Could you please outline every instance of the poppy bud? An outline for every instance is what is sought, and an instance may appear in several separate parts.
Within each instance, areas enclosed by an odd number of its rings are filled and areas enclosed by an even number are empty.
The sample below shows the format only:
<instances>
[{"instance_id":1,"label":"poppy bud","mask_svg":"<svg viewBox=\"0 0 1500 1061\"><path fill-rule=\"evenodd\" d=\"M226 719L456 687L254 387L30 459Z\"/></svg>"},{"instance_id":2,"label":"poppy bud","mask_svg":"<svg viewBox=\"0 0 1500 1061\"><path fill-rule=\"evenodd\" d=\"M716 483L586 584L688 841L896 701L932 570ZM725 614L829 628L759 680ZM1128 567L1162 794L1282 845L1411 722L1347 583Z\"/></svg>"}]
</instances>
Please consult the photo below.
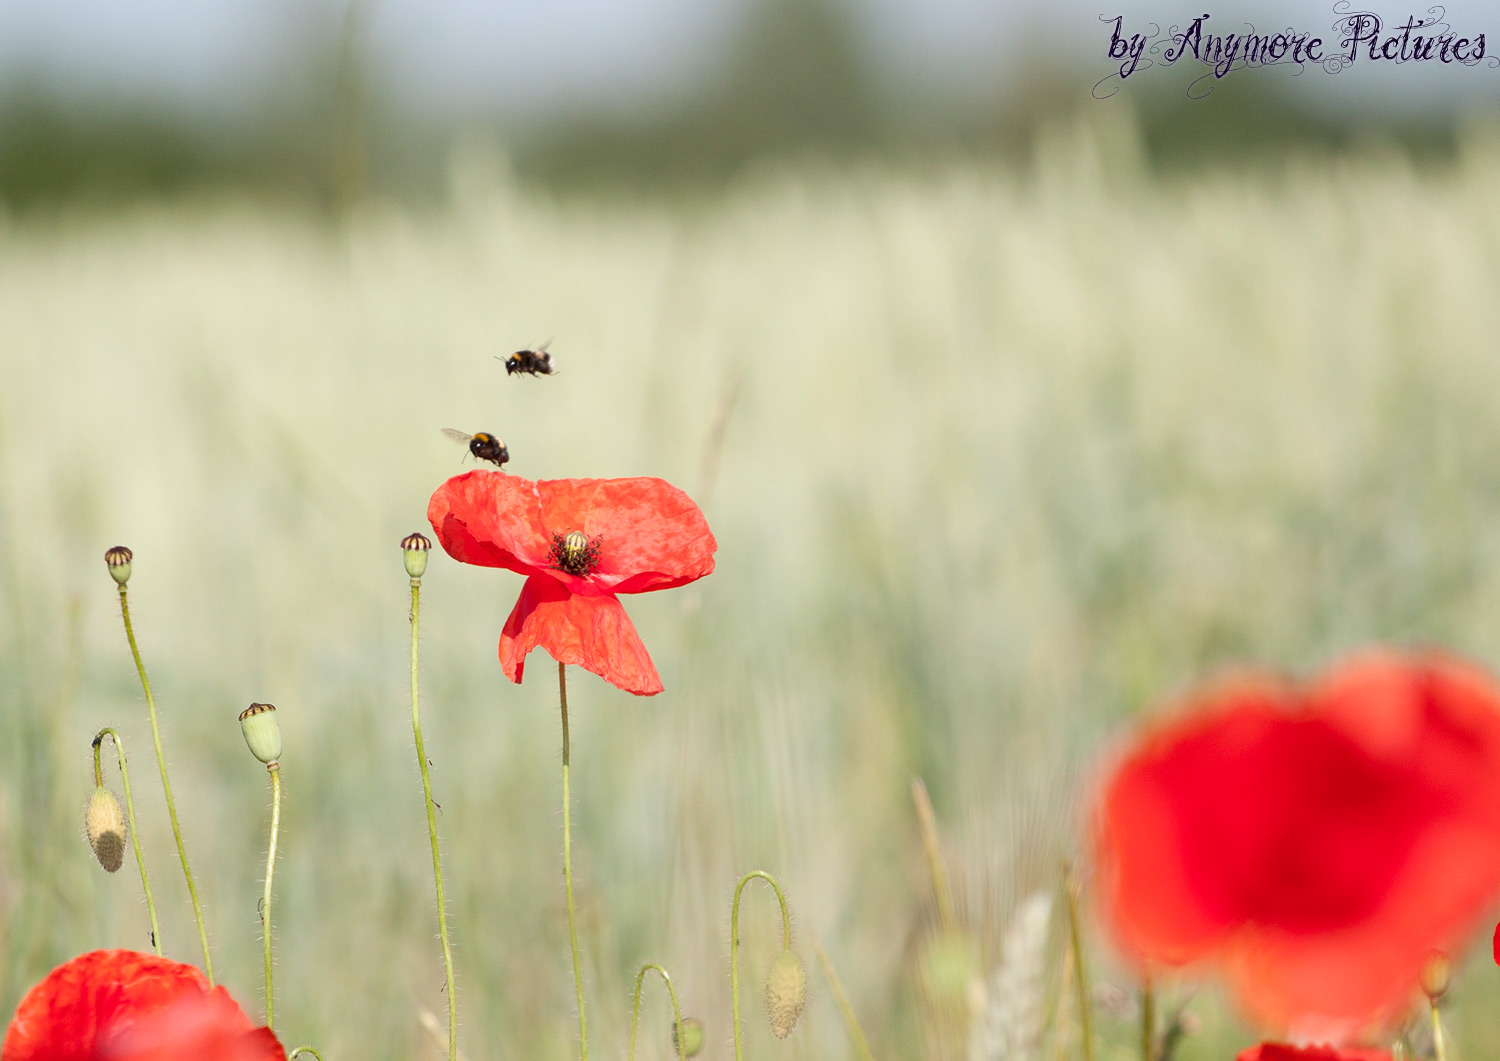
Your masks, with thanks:
<instances>
[{"instance_id":1,"label":"poppy bud","mask_svg":"<svg viewBox=\"0 0 1500 1061\"><path fill-rule=\"evenodd\" d=\"M282 751L282 739L273 704L252 703L239 717L244 737L251 752L262 764L273 765L278 762Z\"/></svg>"},{"instance_id":2,"label":"poppy bud","mask_svg":"<svg viewBox=\"0 0 1500 1061\"><path fill-rule=\"evenodd\" d=\"M704 1043L704 1030L702 1022L694 1018L684 1018L680 1025L674 1024L672 1036L673 1051L687 1057L692 1057L700 1052Z\"/></svg>"},{"instance_id":3,"label":"poppy bud","mask_svg":"<svg viewBox=\"0 0 1500 1061\"><path fill-rule=\"evenodd\" d=\"M1430 1000L1436 1000L1446 993L1451 979L1451 961L1446 954L1434 951L1429 957L1423 969L1420 982L1423 991Z\"/></svg>"},{"instance_id":4,"label":"poppy bud","mask_svg":"<svg viewBox=\"0 0 1500 1061\"><path fill-rule=\"evenodd\" d=\"M410 578L419 579L424 575L427 564L428 554L432 545L431 540L419 533L413 533L402 540L401 544L403 551L405 567Z\"/></svg>"},{"instance_id":5,"label":"poppy bud","mask_svg":"<svg viewBox=\"0 0 1500 1061\"><path fill-rule=\"evenodd\" d=\"M783 1040L790 1035L802 1013L808 995L808 974L800 958L789 949L785 949L775 959L767 975L765 986L767 1011L773 1033Z\"/></svg>"},{"instance_id":6,"label":"poppy bud","mask_svg":"<svg viewBox=\"0 0 1500 1061\"><path fill-rule=\"evenodd\" d=\"M87 804L85 814L86 837L96 859L107 872L114 873L122 867L124 857L126 834L126 824L120 803L112 792L101 786L96 789Z\"/></svg>"},{"instance_id":7,"label":"poppy bud","mask_svg":"<svg viewBox=\"0 0 1500 1061\"><path fill-rule=\"evenodd\" d=\"M119 585L123 586L128 582L131 572L133 553L129 548L122 546L115 546L106 551L105 558L110 574Z\"/></svg>"}]
</instances>

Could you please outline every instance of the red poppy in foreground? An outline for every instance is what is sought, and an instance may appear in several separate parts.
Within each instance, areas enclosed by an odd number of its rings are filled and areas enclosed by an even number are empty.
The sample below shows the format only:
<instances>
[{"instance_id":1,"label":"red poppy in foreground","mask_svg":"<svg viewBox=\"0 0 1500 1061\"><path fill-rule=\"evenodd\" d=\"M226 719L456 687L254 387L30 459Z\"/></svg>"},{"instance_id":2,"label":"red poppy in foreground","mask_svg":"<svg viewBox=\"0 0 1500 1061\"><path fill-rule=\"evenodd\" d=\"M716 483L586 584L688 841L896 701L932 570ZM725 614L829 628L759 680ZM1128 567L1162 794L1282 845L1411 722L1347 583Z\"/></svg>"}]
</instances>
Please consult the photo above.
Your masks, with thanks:
<instances>
[{"instance_id":1,"label":"red poppy in foreground","mask_svg":"<svg viewBox=\"0 0 1500 1061\"><path fill-rule=\"evenodd\" d=\"M1296 1047L1277 1043L1264 1043L1240 1053L1235 1061L1392 1061L1392 1055L1388 1050L1370 1049L1337 1049L1327 1046Z\"/></svg>"},{"instance_id":2,"label":"red poppy in foreground","mask_svg":"<svg viewBox=\"0 0 1500 1061\"><path fill-rule=\"evenodd\" d=\"M432 496L427 515L445 551L461 562L508 569L529 576L499 638L499 656L508 678L521 682L526 654L539 645L560 662L577 664L637 696L661 692L659 675L617 595L672 588L699 579L713 570L716 543L700 510L684 492L657 478L571 479L534 482L500 472L474 471L447 480Z\"/></svg>"},{"instance_id":3,"label":"red poppy in foreground","mask_svg":"<svg viewBox=\"0 0 1500 1061\"><path fill-rule=\"evenodd\" d=\"M285 1052L269 1029L257 1028L221 986L211 989L197 968L152 955L123 950L105 950L82 955L54 969L24 997L0 1047L0 1061L196 1061L205 1057L225 1061L285 1061Z\"/></svg>"},{"instance_id":4,"label":"red poppy in foreground","mask_svg":"<svg viewBox=\"0 0 1500 1061\"><path fill-rule=\"evenodd\" d=\"M1267 676L1249 676L1188 698L1184 712L1157 726L1127 750L1104 783L1095 824L1103 907L1123 949L1146 968L1216 958L1251 1013L1283 1028L1338 1037L1367 1022L1393 1017L1409 1004L1432 952L1456 953L1500 891L1500 691L1484 672L1446 656L1381 653L1349 661L1304 688Z\"/></svg>"}]
</instances>

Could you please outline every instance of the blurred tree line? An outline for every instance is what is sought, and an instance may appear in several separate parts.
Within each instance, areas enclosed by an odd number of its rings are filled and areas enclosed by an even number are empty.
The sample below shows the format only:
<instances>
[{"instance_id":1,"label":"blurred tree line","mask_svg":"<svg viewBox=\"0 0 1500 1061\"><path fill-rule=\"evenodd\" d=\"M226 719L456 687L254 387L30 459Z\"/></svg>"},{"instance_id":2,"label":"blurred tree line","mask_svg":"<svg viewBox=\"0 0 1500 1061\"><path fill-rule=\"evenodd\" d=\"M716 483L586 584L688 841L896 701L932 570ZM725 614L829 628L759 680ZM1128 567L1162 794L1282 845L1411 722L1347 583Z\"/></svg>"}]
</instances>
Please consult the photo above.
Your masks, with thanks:
<instances>
[{"instance_id":1,"label":"blurred tree line","mask_svg":"<svg viewBox=\"0 0 1500 1061\"><path fill-rule=\"evenodd\" d=\"M1089 93L1108 66L1038 58L983 100L907 83L885 71L864 44L857 18L841 0L760 0L750 7L712 81L680 99L628 115L575 112L527 122L497 114L444 121L412 118L365 58L362 1L352 0L341 26L304 47L297 76L231 112L194 113L173 100L68 98L43 78L19 74L0 84L0 199L13 208L82 200L109 201L221 190L291 198L336 208L370 191L405 198L441 195L452 143L477 131L495 135L521 177L558 189L677 193L717 187L758 159L807 156L832 160L879 159L898 165L924 166L956 156L1024 162L1040 130L1078 114L1131 106L1151 165L1166 168L1274 159L1288 152L1337 152L1374 141L1427 161L1444 161L1456 150L1454 122L1374 112L1358 120L1299 107L1277 84L1279 71L1229 77L1206 99L1188 99L1181 76L1144 77L1103 102Z\"/></svg>"}]
</instances>

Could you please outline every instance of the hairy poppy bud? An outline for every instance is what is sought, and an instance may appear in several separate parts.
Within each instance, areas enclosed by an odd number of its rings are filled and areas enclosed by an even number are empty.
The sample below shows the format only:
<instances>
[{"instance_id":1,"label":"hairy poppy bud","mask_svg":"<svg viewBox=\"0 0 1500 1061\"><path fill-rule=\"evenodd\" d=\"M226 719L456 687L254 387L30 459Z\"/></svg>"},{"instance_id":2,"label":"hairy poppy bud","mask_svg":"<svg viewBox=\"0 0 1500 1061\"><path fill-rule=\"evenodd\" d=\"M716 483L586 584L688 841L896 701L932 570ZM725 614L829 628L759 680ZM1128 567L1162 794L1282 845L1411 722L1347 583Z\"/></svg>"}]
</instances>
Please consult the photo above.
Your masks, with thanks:
<instances>
[{"instance_id":1,"label":"hairy poppy bud","mask_svg":"<svg viewBox=\"0 0 1500 1061\"><path fill-rule=\"evenodd\" d=\"M775 959L767 975L765 987L767 1010L773 1034L783 1039L789 1036L796 1025L806 1003L808 991L808 974L800 958L791 949L785 949Z\"/></svg>"},{"instance_id":2,"label":"hairy poppy bud","mask_svg":"<svg viewBox=\"0 0 1500 1061\"><path fill-rule=\"evenodd\" d=\"M401 543L406 571L411 579L421 579L427 566L428 554L432 545L431 540L419 533L414 533L404 538Z\"/></svg>"},{"instance_id":3,"label":"hairy poppy bud","mask_svg":"<svg viewBox=\"0 0 1500 1061\"><path fill-rule=\"evenodd\" d=\"M252 703L239 717L244 737L251 752L263 764L272 765L278 762L282 751L282 740L274 704Z\"/></svg>"},{"instance_id":4,"label":"hairy poppy bud","mask_svg":"<svg viewBox=\"0 0 1500 1061\"><path fill-rule=\"evenodd\" d=\"M113 873L119 870L123 864L126 836L126 824L120 803L112 792L101 786L96 789L88 802L85 813L85 827L87 840L99 864L108 872Z\"/></svg>"},{"instance_id":5,"label":"hairy poppy bud","mask_svg":"<svg viewBox=\"0 0 1500 1061\"><path fill-rule=\"evenodd\" d=\"M130 578L133 553L129 548L122 546L115 546L106 551L105 556L106 563L110 574L119 585L124 586Z\"/></svg>"},{"instance_id":6,"label":"hairy poppy bud","mask_svg":"<svg viewBox=\"0 0 1500 1061\"><path fill-rule=\"evenodd\" d=\"M704 1043L704 1030L702 1022L694 1018L684 1018L679 1026L674 1024L672 1036L673 1051L687 1057L692 1057L700 1052Z\"/></svg>"}]
</instances>

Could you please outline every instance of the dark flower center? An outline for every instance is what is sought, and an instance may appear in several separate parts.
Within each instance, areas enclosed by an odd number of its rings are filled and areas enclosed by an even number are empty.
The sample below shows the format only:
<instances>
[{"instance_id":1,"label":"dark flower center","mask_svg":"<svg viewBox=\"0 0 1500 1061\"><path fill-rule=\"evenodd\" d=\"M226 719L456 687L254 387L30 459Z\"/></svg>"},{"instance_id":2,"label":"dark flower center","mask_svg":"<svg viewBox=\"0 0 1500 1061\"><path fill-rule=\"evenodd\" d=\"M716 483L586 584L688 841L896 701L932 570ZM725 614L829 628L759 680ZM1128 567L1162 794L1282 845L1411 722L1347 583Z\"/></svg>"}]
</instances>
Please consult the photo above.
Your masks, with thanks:
<instances>
[{"instance_id":1,"label":"dark flower center","mask_svg":"<svg viewBox=\"0 0 1500 1061\"><path fill-rule=\"evenodd\" d=\"M554 532L549 553L549 564L554 568L576 576L588 576L597 566L603 536L590 539L580 531L572 531L564 534Z\"/></svg>"}]
</instances>

